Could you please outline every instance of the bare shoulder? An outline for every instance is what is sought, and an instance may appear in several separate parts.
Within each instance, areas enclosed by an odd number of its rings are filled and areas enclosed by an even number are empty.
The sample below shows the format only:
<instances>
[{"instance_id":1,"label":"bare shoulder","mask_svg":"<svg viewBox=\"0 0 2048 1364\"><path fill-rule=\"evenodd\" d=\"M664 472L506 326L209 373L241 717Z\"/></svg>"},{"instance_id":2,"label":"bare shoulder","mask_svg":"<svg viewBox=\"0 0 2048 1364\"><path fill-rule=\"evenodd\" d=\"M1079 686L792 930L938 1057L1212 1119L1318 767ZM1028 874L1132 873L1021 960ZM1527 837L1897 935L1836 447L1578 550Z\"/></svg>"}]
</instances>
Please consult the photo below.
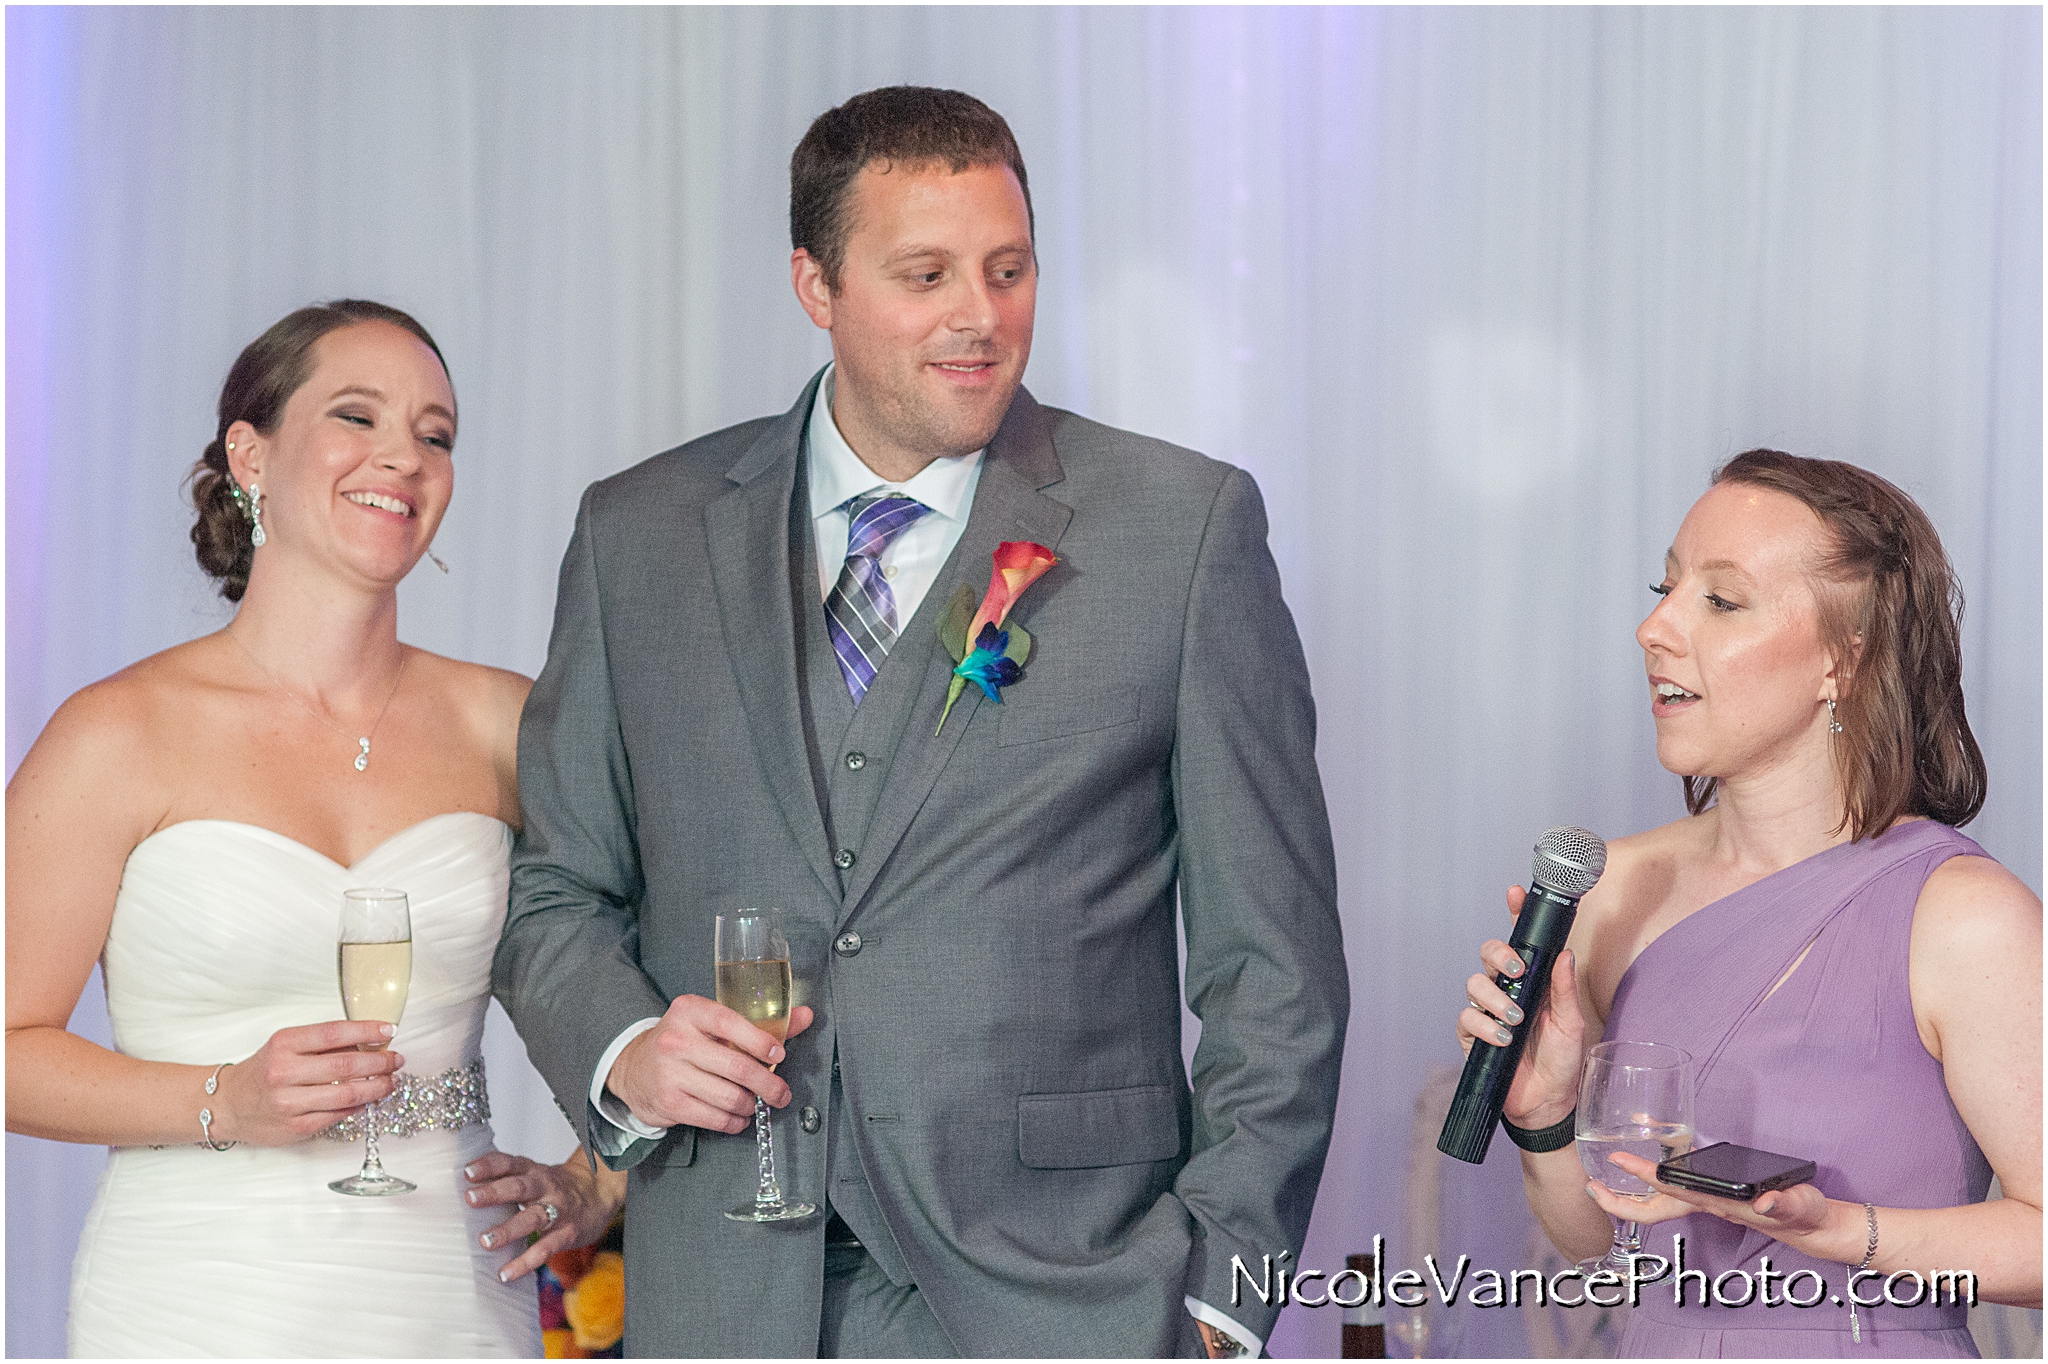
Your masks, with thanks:
<instances>
[{"instance_id":1,"label":"bare shoulder","mask_svg":"<svg viewBox=\"0 0 2048 1364\"><path fill-rule=\"evenodd\" d=\"M432 708L444 714L467 736L472 753L487 762L493 774L496 815L517 828L520 824L516 771L518 728L531 679L510 670L452 659L415 649L409 656L408 666L417 669L426 686Z\"/></svg>"},{"instance_id":2,"label":"bare shoulder","mask_svg":"<svg viewBox=\"0 0 2048 1364\"><path fill-rule=\"evenodd\" d=\"M1620 911L1625 906L1642 907L1663 902L1682 867L1710 847L1712 810L1700 816L1691 816L1654 828L1607 842L1607 864L1599 883L1586 895L1581 911L1599 919Z\"/></svg>"},{"instance_id":3,"label":"bare shoulder","mask_svg":"<svg viewBox=\"0 0 2048 1364\"><path fill-rule=\"evenodd\" d=\"M180 645L137 662L72 694L52 715L19 768L11 790L25 778L35 783L60 773L85 780L119 775L124 788L149 775L150 756L163 748L163 737L186 728L180 718L192 715L194 704L211 686L214 660L208 639Z\"/></svg>"},{"instance_id":4,"label":"bare shoulder","mask_svg":"<svg viewBox=\"0 0 2048 1364\"><path fill-rule=\"evenodd\" d=\"M2024 883L1992 858L1971 855L1952 857L1936 868L1923 885L1915 907L1914 936L1916 948L1925 934L1930 948L1951 943L1967 952L2001 943L2000 951L2009 951L2017 933L2039 940L2042 926L2042 903Z\"/></svg>"},{"instance_id":5,"label":"bare shoulder","mask_svg":"<svg viewBox=\"0 0 2048 1364\"><path fill-rule=\"evenodd\" d=\"M436 693L468 714L495 727L506 721L516 726L518 715L533 681L517 672L488 665L457 660L415 648L410 649L409 664Z\"/></svg>"},{"instance_id":6,"label":"bare shoulder","mask_svg":"<svg viewBox=\"0 0 2048 1364\"><path fill-rule=\"evenodd\" d=\"M1623 976L1646 945L1657 936L1668 917L1683 870L1705 845L1699 826L1711 816L1711 812L1610 841L1606 870L1582 902L1572 938L1581 963L1580 976L1584 1007L1603 1024Z\"/></svg>"},{"instance_id":7,"label":"bare shoulder","mask_svg":"<svg viewBox=\"0 0 2048 1364\"><path fill-rule=\"evenodd\" d=\"M46 837L58 838L74 857L79 836L113 850L130 848L156 828L173 804L181 756L193 746L217 741L209 720L220 685L219 639L211 635L150 656L80 690L57 708L7 786L8 834L25 856Z\"/></svg>"},{"instance_id":8,"label":"bare shoulder","mask_svg":"<svg viewBox=\"0 0 2048 1364\"><path fill-rule=\"evenodd\" d=\"M1926 879L1915 905L1909 943L1909 987L1920 1038L1930 1054L1946 1066L1969 1058L1971 1049L1991 1037L1991 1046L2009 1060L2026 1052L2009 1045L2015 1029L2039 1037L2042 978L2042 908L2040 900L2016 877L1989 857L1959 856L1945 861Z\"/></svg>"}]
</instances>

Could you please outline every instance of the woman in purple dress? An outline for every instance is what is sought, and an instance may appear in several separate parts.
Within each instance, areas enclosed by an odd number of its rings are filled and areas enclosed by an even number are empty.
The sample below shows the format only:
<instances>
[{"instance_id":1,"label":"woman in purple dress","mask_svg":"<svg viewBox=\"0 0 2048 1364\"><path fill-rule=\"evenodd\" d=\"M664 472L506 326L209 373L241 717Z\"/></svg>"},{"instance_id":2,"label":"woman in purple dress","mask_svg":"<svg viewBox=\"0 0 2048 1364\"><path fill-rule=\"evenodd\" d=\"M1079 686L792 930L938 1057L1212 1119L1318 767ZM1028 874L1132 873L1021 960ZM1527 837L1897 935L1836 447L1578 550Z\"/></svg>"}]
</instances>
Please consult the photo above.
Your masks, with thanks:
<instances>
[{"instance_id":1,"label":"woman in purple dress","mask_svg":"<svg viewBox=\"0 0 2048 1364\"><path fill-rule=\"evenodd\" d=\"M1662 598L1639 628L1661 764L1684 777L1689 818L1610 844L1606 875L1584 901L1503 1112L1534 1210L1554 1245L1571 1257L1598 1255L1616 1218L1663 1226L1643 1249L1668 1261L1682 1235L1687 1275L1644 1288L1621 1341L1623 1356L1975 1356L1965 1317L1937 1272L1971 1271L1980 1299L2039 1307L2042 1288L2042 945L2040 900L1957 829L1981 808L1986 767L1964 718L1956 584L1932 524L1898 488L1852 465L1756 450L1731 460L1682 522L1655 592ZM1674 1043L1695 1058L1697 1143L1728 1141L1816 1162L1814 1181L1739 1202L1661 1185L1643 1202L1618 1197L1585 1176L1569 1137L1585 1050L1600 1038ZM1488 941L1457 1026L1461 1043L1506 1041L1500 1022L1520 1019L1491 976L1522 969L1504 942ZM1614 1162L1654 1183L1655 1164L1619 1154ZM2005 1197L1984 1202L1994 1173Z\"/></svg>"}]
</instances>

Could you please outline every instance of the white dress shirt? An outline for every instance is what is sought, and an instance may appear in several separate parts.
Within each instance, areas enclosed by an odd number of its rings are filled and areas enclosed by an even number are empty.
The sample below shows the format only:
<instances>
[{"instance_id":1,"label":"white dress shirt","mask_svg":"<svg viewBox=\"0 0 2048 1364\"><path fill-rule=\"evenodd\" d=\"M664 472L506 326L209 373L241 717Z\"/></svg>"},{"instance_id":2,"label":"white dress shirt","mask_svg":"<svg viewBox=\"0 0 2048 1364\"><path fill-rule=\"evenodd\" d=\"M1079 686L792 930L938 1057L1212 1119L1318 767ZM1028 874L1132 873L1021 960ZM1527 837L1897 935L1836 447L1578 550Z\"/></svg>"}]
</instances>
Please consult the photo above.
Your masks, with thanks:
<instances>
[{"instance_id":1,"label":"white dress shirt","mask_svg":"<svg viewBox=\"0 0 2048 1364\"><path fill-rule=\"evenodd\" d=\"M986 450L936 459L907 482L893 483L881 478L860 459L841 433L831 412L835 373L829 368L818 390L805 430L806 465L821 607L831 593L844 564L850 528L849 500L863 495L896 493L914 498L930 510L891 540L877 558L895 601L895 624L899 631L911 620L966 527ZM589 1093L596 1111L618 1130L606 1134L593 1127L592 1140L605 1155L617 1155L635 1138L662 1139L668 1130L643 1123L604 1085L613 1064L629 1042L659 1022L649 1017L625 1028L601 1057ZM1223 1312L1191 1296L1183 1296L1189 1314L1231 1335L1253 1359L1263 1351L1263 1341ZM978 593L982 579L969 573Z\"/></svg>"},{"instance_id":2,"label":"white dress shirt","mask_svg":"<svg viewBox=\"0 0 2048 1364\"><path fill-rule=\"evenodd\" d=\"M862 495L900 494L915 499L930 510L891 540L878 559L895 601L897 630L901 630L915 613L966 527L985 453L940 457L905 483L890 483L873 472L847 444L830 412L834 375L829 370L819 390L806 430L807 465L820 603L825 602L843 570L851 520L845 503ZM976 578L974 585L978 593L984 581Z\"/></svg>"}]
</instances>

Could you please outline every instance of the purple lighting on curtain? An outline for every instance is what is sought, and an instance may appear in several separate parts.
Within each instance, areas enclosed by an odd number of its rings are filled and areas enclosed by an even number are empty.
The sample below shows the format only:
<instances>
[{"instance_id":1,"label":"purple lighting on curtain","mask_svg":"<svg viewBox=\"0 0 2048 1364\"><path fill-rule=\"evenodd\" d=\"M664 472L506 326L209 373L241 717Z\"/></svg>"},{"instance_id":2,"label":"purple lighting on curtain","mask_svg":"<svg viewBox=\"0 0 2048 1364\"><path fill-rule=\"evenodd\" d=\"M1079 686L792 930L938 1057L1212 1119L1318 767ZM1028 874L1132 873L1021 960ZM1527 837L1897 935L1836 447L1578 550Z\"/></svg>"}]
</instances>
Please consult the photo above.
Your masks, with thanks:
<instances>
[{"instance_id":1,"label":"purple lighting on curtain","mask_svg":"<svg viewBox=\"0 0 2048 1364\"><path fill-rule=\"evenodd\" d=\"M50 409L51 377L49 359L61 321L56 315L57 282L71 273L75 237L65 220L75 128L79 12L62 8L11 9L7 12L6 109L6 308L7 768L10 778L45 716L47 572L55 416Z\"/></svg>"}]
</instances>

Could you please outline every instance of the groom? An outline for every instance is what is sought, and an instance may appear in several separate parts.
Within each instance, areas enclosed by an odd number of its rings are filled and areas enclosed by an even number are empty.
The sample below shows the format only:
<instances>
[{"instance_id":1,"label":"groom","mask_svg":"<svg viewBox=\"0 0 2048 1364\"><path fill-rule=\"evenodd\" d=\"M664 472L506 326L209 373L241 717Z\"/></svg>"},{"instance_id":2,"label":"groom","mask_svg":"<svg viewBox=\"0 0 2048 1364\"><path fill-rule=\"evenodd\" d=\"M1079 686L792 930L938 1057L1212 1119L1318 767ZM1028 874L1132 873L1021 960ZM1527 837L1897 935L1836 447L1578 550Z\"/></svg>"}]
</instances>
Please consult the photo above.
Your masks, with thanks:
<instances>
[{"instance_id":1,"label":"groom","mask_svg":"<svg viewBox=\"0 0 2048 1364\"><path fill-rule=\"evenodd\" d=\"M588 489L562 569L550 655L524 712L518 765L525 815L494 983L539 1067L595 1152L630 1171L626 1345L637 1355L1255 1355L1280 1308L1232 1291L1232 1262L1300 1250L1330 1135L1348 996L1308 679L1249 476L1196 454L1038 405L1020 386L1032 335L1037 266L1025 167L1007 124L979 101L954 92L903 87L871 91L818 118L792 158L792 283L835 356L786 413L699 438ZM786 1049L714 1002L713 916L768 905L783 911L799 996ZM956 659L940 628L957 596L976 605L1003 542L1039 545L1058 559L1009 612L1023 665L947 699ZM755 1226L722 1217L755 1190L754 1095L777 1107L775 1154L785 1194L820 1206L809 1221ZM1189 1089L1181 1051L1176 906L1185 934L1187 1000L1204 1024Z\"/></svg>"}]
</instances>

